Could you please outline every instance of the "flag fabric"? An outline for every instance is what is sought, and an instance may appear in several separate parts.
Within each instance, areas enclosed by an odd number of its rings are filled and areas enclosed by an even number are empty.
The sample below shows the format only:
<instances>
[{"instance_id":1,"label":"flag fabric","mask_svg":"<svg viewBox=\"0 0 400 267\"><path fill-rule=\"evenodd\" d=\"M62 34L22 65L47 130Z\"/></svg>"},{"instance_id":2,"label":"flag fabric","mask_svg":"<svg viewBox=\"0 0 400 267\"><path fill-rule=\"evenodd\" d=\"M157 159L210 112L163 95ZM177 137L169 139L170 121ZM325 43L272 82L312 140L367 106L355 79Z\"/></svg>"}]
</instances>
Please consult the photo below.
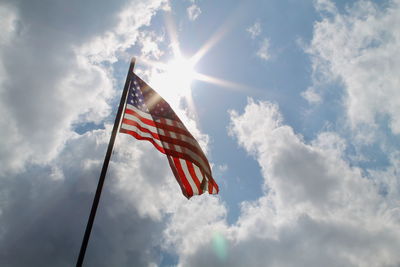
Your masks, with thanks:
<instances>
[{"instance_id":1,"label":"flag fabric","mask_svg":"<svg viewBox=\"0 0 400 267\"><path fill-rule=\"evenodd\" d=\"M147 84L135 74L131 73L129 83L129 90L124 113L120 129L120 133L125 133L131 135L137 139L150 141L158 150L166 155L173 173L184 195L189 198L195 195L199 195L207 191L211 194L217 194L219 191L218 186L212 176L210 165L204 153L195 139L186 128L167 102Z\"/></svg>"}]
</instances>

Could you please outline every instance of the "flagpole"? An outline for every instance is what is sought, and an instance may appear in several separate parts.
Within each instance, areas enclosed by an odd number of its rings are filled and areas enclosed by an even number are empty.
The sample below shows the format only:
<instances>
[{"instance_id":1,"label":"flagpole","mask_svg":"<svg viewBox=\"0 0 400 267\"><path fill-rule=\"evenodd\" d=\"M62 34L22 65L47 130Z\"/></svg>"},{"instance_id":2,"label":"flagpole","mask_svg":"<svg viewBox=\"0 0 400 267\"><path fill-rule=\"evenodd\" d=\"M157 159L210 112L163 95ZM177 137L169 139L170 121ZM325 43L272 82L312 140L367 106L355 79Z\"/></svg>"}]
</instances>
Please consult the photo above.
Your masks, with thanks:
<instances>
[{"instance_id":1,"label":"flagpole","mask_svg":"<svg viewBox=\"0 0 400 267\"><path fill-rule=\"evenodd\" d=\"M83 262L91 231L96 213L100 198L101 193L104 183L105 178L113 148L115 140L118 130L123 110L128 93L129 83L130 76L132 75L135 63L135 59L134 56L131 60L129 70L127 75L125 84L121 98L117 114L115 120L107 151L104 160L101 172L99 179L97 188L88 220L85 232L76 266L77 267L81 267Z\"/></svg>"}]
</instances>

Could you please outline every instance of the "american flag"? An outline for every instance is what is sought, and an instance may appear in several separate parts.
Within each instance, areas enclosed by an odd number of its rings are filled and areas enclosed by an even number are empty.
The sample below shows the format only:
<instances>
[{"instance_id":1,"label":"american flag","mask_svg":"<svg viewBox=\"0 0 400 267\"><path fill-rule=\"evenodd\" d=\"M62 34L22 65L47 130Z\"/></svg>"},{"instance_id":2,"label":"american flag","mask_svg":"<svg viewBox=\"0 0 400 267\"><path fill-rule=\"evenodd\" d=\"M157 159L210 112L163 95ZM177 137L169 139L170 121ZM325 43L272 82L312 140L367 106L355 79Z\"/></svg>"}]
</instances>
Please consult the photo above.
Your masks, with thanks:
<instances>
[{"instance_id":1,"label":"american flag","mask_svg":"<svg viewBox=\"0 0 400 267\"><path fill-rule=\"evenodd\" d=\"M134 73L131 73L128 95L122 122L119 132L131 135L137 139L150 141L158 150L166 155L173 173L181 188L183 194L188 198L194 195L199 195L207 191L211 194L217 194L219 190L217 185L212 176L210 165L204 153L195 139L186 128L167 102L148 85Z\"/></svg>"}]
</instances>

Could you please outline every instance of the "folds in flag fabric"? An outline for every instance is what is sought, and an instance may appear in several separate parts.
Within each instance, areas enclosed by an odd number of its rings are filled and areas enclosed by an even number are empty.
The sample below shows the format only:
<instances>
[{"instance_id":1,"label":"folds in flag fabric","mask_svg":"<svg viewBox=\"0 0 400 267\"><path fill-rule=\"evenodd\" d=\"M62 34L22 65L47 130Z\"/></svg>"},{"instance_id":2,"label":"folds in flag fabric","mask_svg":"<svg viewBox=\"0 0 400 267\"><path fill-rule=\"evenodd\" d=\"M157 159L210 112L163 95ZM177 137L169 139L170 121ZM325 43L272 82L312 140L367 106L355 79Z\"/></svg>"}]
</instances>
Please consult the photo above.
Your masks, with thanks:
<instances>
[{"instance_id":1,"label":"folds in flag fabric","mask_svg":"<svg viewBox=\"0 0 400 267\"><path fill-rule=\"evenodd\" d=\"M125 110L119 132L131 135L137 139L150 141L158 150L166 155L173 173L184 195L189 198L195 195L199 195L207 191L211 194L217 194L219 190L217 185L212 176L210 165L205 155L201 149L198 143L186 128L178 117L166 101L141 79L135 74L131 72L130 77L128 95Z\"/></svg>"}]
</instances>

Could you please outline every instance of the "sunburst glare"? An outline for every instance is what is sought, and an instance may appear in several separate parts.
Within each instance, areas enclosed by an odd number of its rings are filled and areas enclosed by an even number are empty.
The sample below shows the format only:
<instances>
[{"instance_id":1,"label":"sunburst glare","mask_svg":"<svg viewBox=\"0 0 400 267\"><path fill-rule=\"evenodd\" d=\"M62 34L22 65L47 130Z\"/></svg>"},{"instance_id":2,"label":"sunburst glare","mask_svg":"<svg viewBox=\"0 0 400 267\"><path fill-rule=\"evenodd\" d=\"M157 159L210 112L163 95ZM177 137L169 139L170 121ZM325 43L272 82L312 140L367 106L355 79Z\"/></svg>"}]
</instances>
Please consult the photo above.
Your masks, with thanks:
<instances>
[{"instance_id":1,"label":"sunburst glare","mask_svg":"<svg viewBox=\"0 0 400 267\"><path fill-rule=\"evenodd\" d=\"M147 59L143 59L143 64L153 67L151 73L151 85L159 91L160 95L164 97L170 104L176 108L178 107L182 98L185 99L189 109L194 109L191 93L191 88L193 80L198 80L203 82L212 83L231 90L245 91L255 89L248 86L210 76L200 73L195 70L195 66L205 54L223 38L232 28L237 14L235 13L220 27L214 33L201 47L201 48L189 58L184 57L181 52L178 37L178 31L170 13L168 11L165 16L165 23L170 42L170 47L175 57L167 63L157 62L151 61Z\"/></svg>"},{"instance_id":2,"label":"sunburst glare","mask_svg":"<svg viewBox=\"0 0 400 267\"><path fill-rule=\"evenodd\" d=\"M167 101L176 105L180 98L184 97L187 98L190 96L191 85L193 80L196 76L195 67L192 61L181 56L177 56L172 60L165 65L159 70L155 72L152 78L152 85L157 88L162 96L166 98Z\"/></svg>"}]
</instances>

